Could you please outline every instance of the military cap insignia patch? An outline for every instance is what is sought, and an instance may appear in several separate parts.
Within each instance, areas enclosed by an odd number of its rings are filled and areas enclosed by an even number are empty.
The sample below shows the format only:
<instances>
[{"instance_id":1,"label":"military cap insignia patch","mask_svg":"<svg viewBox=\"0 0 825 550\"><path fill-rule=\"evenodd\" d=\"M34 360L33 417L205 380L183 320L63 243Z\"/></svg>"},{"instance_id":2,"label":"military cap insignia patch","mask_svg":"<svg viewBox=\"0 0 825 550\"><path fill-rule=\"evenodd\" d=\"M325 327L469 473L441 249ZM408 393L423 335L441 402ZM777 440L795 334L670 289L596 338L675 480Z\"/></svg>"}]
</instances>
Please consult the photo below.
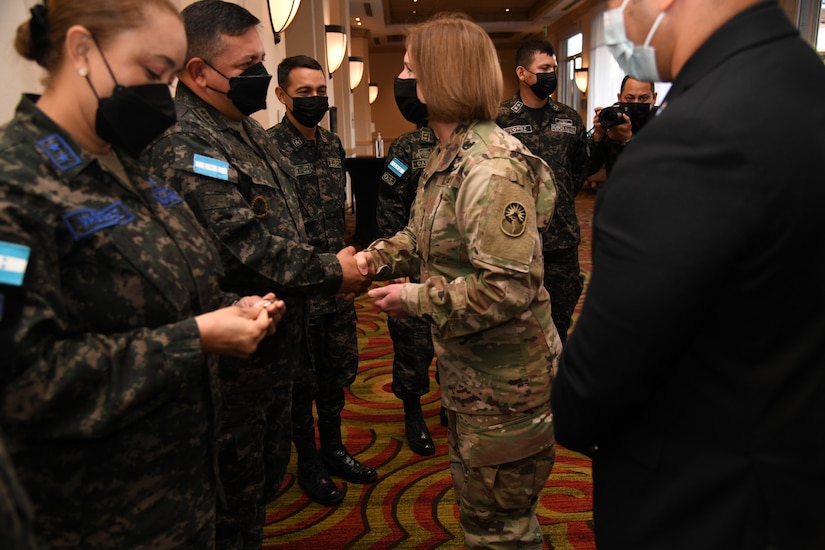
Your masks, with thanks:
<instances>
[{"instance_id":1,"label":"military cap insignia patch","mask_svg":"<svg viewBox=\"0 0 825 550\"><path fill-rule=\"evenodd\" d=\"M81 163L81 159L70 147L61 136L56 133L39 141L37 145L46 155L58 170L65 171Z\"/></svg>"},{"instance_id":2,"label":"military cap insignia patch","mask_svg":"<svg viewBox=\"0 0 825 550\"><path fill-rule=\"evenodd\" d=\"M517 237L523 234L525 230L525 222L527 215L526 209L520 202L511 202L505 207L500 225L502 232L511 237Z\"/></svg>"},{"instance_id":3,"label":"military cap insignia patch","mask_svg":"<svg viewBox=\"0 0 825 550\"><path fill-rule=\"evenodd\" d=\"M264 196L258 195L252 200L251 207L254 217L259 218L264 218L269 210L268 202Z\"/></svg>"},{"instance_id":4,"label":"military cap insignia patch","mask_svg":"<svg viewBox=\"0 0 825 550\"><path fill-rule=\"evenodd\" d=\"M0 241L0 284L16 286L22 285L30 254L30 248L27 246L8 242Z\"/></svg>"}]
</instances>

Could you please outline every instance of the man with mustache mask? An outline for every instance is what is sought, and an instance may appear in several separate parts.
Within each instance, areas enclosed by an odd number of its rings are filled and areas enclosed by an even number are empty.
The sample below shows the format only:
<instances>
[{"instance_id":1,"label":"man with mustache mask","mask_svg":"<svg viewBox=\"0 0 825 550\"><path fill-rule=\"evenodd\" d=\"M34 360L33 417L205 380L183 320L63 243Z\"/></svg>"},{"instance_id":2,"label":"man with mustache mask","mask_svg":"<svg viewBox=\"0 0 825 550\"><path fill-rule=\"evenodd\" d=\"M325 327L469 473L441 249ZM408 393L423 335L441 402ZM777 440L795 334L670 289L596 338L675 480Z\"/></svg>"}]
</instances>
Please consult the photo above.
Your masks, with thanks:
<instances>
[{"instance_id":1,"label":"man with mustache mask","mask_svg":"<svg viewBox=\"0 0 825 550\"><path fill-rule=\"evenodd\" d=\"M544 284L550 295L553 320L562 342L566 340L575 306L583 289L584 278L580 271L578 252L580 230L575 210L575 197L582 187L589 163L589 152L585 127L579 114L571 107L553 100L550 96L556 90L556 71L558 64L553 46L546 41L536 40L523 43L517 51L515 72L519 80L519 88L512 98L502 103L496 121L500 127L524 143L532 153L540 157L550 166L556 179L557 192L556 209L549 226L542 234L545 271Z\"/></svg>"},{"instance_id":2,"label":"man with mustache mask","mask_svg":"<svg viewBox=\"0 0 825 550\"><path fill-rule=\"evenodd\" d=\"M409 56L405 53L403 69L394 82L394 93L397 106L405 119L416 125L416 129L399 136L392 144L388 152L380 182L376 214L379 236L389 238L406 227L418 185L419 178L437 142L437 138L432 129L427 126L427 106L418 99L416 81L408 67ZM420 401L421 397L429 392L430 384L429 370L434 354L432 335L427 321L412 317L403 319L388 317L387 324L393 343L392 390L395 396L403 401L406 437L411 450L420 455L428 456L435 453L435 447L424 418ZM410 277L410 282L421 282L416 274Z\"/></svg>"},{"instance_id":3,"label":"man with mustache mask","mask_svg":"<svg viewBox=\"0 0 825 550\"><path fill-rule=\"evenodd\" d=\"M274 291L288 306L276 338L268 339L248 361L222 361L220 373L224 405L219 422L220 438L219 459L220 475L226 495L226 505L218 504L216 548L261 548L266 506L282 483L291 452L291 386L306 353L306 295L350 295L364 291L370 282L358 273L351 246L336 253L315 246L304 228L306 223L294 184L278 165L281 160L262 126L248 115L265 107L271 77L263 66L264 48L256 27L261 22L244 8L232 2L201 0L182 10L188 46L185 65L179 76L175 99L179 120L146 152L146 161L182 195L219 246L225 273L224 286L232 290L265 288Z\"/></svg>"},{"instance_id":4,"label":"man with mustache mask","mask_svg":"<svg viewBox=\"0 0 825 550\"><path fill-rule=\"evenodd\" d=\"M308 356L302 358L301 378L295 381L292 403L292 437L298 456L298 483L313 501L329 506L340 503L344 496L329 475L339 476L352 483L369 484L377 479L376 470L362 464L347 451L342 441L341 415L345 402L345 389L354 381L358 366L358 355L355 308L352 301L325 295L308 298ZM281 165L295 183L308 242L318 250L330 252L344 248L346 175L344 165L345 151L337 135L318 125L328 110L327 86L322 66L310 56L300 55L285 58L278 66L276 95L287 111L281 122L267 131L276 155L287 161ZM312 409L313 400L317 408L320 454L316 447L315 426Z\"/></svg>"}]
</instances>

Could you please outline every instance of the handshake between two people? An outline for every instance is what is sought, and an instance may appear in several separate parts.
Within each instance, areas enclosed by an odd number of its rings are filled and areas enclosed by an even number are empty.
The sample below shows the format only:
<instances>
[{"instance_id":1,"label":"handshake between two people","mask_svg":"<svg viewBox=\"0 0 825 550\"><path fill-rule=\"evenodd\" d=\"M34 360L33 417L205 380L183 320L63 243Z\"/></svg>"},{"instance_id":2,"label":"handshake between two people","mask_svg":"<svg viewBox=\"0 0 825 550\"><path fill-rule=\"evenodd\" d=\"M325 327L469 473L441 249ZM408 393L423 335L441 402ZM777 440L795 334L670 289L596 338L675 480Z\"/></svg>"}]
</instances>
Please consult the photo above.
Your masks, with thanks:
<instances>
[{"instance_id":1,"label":"handshake between two people","mask_svg":"<svg viewBox=\"0 0 825 550\"><path fill-rule=\"evenodd\" d=\"M354 248L350 246L340 251L337 255L343 269L343 281L338 296L348 299L353 299L368 289L376 275L375 267L370 261L369 252L364 251L356 252ZM402 279L397 279L388 285L374 288L369 290L368 295L374 299L374 304L391 317L400 318L408 317L403 309L401 299L401 290L403 286Z\"/></svg>"}]
</instances>

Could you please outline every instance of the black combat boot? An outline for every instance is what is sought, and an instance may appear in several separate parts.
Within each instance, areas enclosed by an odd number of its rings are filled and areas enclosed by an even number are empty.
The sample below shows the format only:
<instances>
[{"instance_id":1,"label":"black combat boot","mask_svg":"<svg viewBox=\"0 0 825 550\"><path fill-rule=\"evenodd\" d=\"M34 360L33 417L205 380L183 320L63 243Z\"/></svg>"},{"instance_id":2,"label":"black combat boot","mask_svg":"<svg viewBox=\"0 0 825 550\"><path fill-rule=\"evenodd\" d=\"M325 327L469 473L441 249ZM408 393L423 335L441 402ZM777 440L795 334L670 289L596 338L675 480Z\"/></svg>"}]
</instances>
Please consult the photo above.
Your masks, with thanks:
<instances>
[{"instance_id":1,"label":"black combat boot","mask_svg":"<svg viewBox=\"0 0 825 550\"><path fill-rule=\"evenodd\" d=\"M364 465L348 453L342 442L341 433L341 414L344 404L344 392L342 388L340 391L330 392L316 399L316 406L318 413L318 428L321 445L320 454L327 471L332 475L342 478L352 483L365 484L374 482L377 478L377 473L375 469Z\"/></svg>"},{"instance_id":2,"label":"black combat boot","mask_svg":"<svg viewBox=\"0 0 825 550\"><path fill-rule=\"evenodd\" d=\"M435 454L435 447L423 416L419 397L404 398L403 403L405 415L405 424L406 436L411 450L415 453L424 456L429 456Z\"/></svg>"},{"instance_id":3,"label":"black combat boot","mask_svg":"<svg viewBox=\"0 0 825 550\"><path fill-rule=\"evenodd\" d=\"M297 477L299 485L313 501L326 506L333 506L343 501L344 495L330 477L316 448L314 421L312 414L312 402L301 396L294 394L292 407L293 439L298 457L298 472Z\"/></svg>"}]
</instances>

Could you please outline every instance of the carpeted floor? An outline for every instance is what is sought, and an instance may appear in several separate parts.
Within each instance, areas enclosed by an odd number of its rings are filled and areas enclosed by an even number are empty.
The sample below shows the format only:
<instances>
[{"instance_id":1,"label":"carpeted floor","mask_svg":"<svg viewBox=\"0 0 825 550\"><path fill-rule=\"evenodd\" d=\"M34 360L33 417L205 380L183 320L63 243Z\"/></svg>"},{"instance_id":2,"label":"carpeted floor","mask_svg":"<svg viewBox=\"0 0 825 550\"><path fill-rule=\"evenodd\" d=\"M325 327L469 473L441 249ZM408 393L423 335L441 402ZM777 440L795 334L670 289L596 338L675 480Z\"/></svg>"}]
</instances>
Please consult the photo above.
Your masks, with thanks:
<instances>
[{"instance_id":1,"label":"carpeted floor","mask_svg":"<svg viewBox=\"0 0 825 550\"><path fill-rule=\"evenodd\" d=\"M449 473L445 429L439 425L440 396L435 377L435 366L431 366L431 392L421 400L436 447L436 455L424 458L411 452L405 441L402 404L391 392L392 344L386 329L386 319L365 295L356 300L360 357L359 373L347 396L347 403L343 416L343 434L348 450L360 460L378 470L379 478L373 485L354 485L335 479L344 487L345 501L336 507L324 507L309 500L297 484L295 453L280 495L268 506L264 548L313 550L360 549L407 549L462 548L462 537ZM592 530L592 491L590 463L586 457L559 447L554 470L542 494L537 511L547 549L586 550L595 548ZM580 261L586 278L585 289L590 276L590 239L594 194L584 190L577 199L577 210L582 230Z\"/></svg>"}]
</instances>

